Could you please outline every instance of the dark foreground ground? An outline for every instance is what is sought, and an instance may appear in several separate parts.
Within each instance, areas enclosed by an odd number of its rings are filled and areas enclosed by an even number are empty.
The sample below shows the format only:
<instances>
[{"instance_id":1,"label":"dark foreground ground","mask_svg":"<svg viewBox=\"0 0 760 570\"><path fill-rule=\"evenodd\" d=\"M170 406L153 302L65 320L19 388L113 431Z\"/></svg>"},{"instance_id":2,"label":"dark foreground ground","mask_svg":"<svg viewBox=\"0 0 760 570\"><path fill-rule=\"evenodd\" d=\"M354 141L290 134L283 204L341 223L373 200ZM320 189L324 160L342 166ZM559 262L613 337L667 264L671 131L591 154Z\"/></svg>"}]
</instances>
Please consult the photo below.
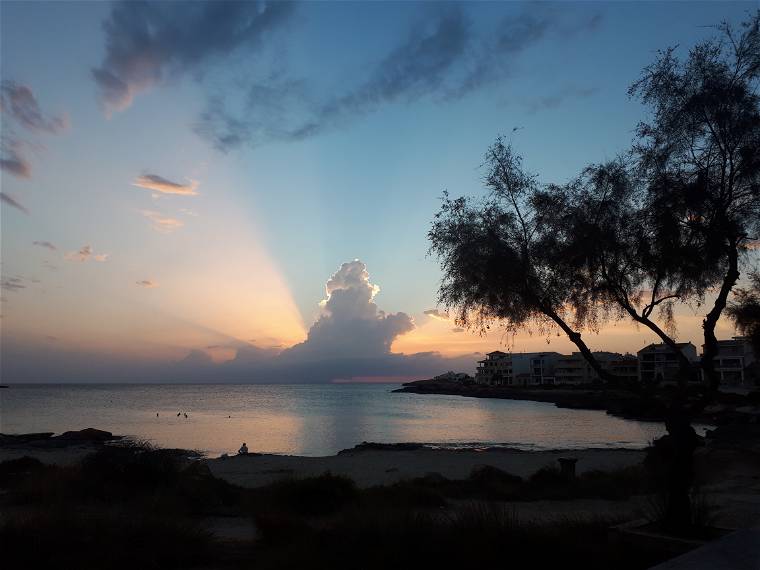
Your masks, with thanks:
<instances>
[{"instance_id":1,"label":"dark foreground ground","mask_svg":"<svg viewBox=\"0 0 760 570\"><path fill-rule=\"evenodd\" d=\"M136 443L82 439L67 443L47 436L48 443L0 438L0 446L15 451L47 446L75 449L78 459L64 464L46 464L25 455L0 463L0 560L4 568L338 568L535 568L644 569L675 555L668 545L640 544L623 539L613 526L645 515L656 520L660 508L656 481L642 463L605 471L587 470L568 480L552 463L522 478L487 464L475 466L467 475L452 479L436 473L383 485L358 486L348 477L327 473L299 478L287 472L262 485L244 487L214 476L215 465L182 450L153 449ZM728 432L701 451L700 468L707 489L716 486L723 494L713 493L725 515L741 511L749 526L759 497L760 452L745 429L739 434ZM691 539L705 539L714 536L704 528L715 509L710 505L711 493L695 494L695 524ZM368 453L410 452L410 448L355 449L346 456L361 464ZM254 456L226 460L246 463L252 472L267 465Z\"/></svg>"}]
</instances>

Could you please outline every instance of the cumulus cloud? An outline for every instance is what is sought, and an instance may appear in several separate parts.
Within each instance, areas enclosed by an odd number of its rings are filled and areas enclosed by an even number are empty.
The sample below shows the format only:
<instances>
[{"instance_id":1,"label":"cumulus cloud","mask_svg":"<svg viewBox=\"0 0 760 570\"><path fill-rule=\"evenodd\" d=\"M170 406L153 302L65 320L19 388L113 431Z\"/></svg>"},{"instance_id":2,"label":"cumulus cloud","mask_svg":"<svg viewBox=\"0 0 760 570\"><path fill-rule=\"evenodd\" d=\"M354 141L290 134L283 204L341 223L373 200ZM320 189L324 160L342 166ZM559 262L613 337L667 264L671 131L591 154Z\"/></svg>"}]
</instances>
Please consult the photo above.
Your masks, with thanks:
<instances>
[{"instance_id":1,"label":"cumulus cloud","mask_svg":"<svg viewBox=\"0 0 760 570\"><path fill-rule=\"evenodd\" d=\"M149 220L155 230L161 233L170 233L180 228L184 225L184 222L178 219L170 217L153 210L140 210L141 214Z\"/></svg>"},{"instance_id":2,"label":"cumulus cloud","mask_svg":"<svg viewBox=\"0 0 760 570\"><path fill-rule=\"evenodd\" d=\"M106 41L106 55L101 65L91 72L99 89L104 109L108 114L125 109L132 103L134 96L162 82L168 77L177 77L189 71L197 71L212 58L229 54L242 46L257 47L270 31L280 28L292 14L293 5L289 2L268 2L258 1L236 2L120 2L115 4L104 26Z\"/></svg>"},{"instance_id":3,"label":"cumulus cloud","mask_svg":"<svg viewBox=\"0 0 760 570\"><path fill-rule=\"evenodd\" d=\"M136 284L141 287L146 288L154 288L158 287L158 283L148 279L137 281L136 280Z\"/></svg>"},{"instance_id":4,"label":"cumulus cloud","mask_svg":"<svg viewBox=\"0 0 760 570\"><path fill-rule=\"evenodd\" d=\"M146 174L138 177L133 183L134 186L147 189L165 194L184 195L189 195L193 196L198 194L196 190L198 186L198 181L189 180L187 184L177 183L155 174Z\"/></svg>"},{"instance_id":5,"label":"cumulus cloud","mask_svg":"<svg viewBox=\"0 0 760 570\"><path fill-rule=\"evenodd\" d=\"M19 210L28 215L30 214L29 210L25 207L13 197L7 193L3 192L0 192L0 202L4 203L10 206Z\"/></svg>"},{"instance_id":6,"label":"cumulus cloud","mask_svg":"<svg viewBox=\"0 0 760 570\"><path fill-rule=\"evenodd\" d=\"M84 245L77 251L73 251L69 252L64 256L67 261L86 262L91 259L98 262L102 262L106 261L110 254L96 254L90 245Z\"/></svg>"},{"instance_id":7,"label":"cumulus cloud","mask_svg":"<svg viewBox=\"0 0 760 570\"><path fill-rule=\"evenodd\" d=\"M52 243L49 241L33 241L33 245L51 250L52 251L57 251L58 248Z\"/></svg>"},{"instance_id":8,"label":"cumulus cloud","mask_svg":"<svg viewBox=\"0 0 760 570\"><path fill-rule=\"evenodd\" d=\"M64 116L46 116L42 111L31 89L27 86L5 79L0 85L0 111L9 114L22 126L31 131L56 134L66 129L68 125L68 119Z\"/></svg>"},{"instance_id":9,"label":"cumulus cloud","mask_svg":"<svg viewBox=\"0 0 760 570\"><path fill-rule=\"evenodd\" d=\"M327 298L323 305L322 314L311 327L305 341L286 350L279 356L283 361L290 362L301 360L322 360L340 358L360 358L375 357L389 354L391 345L398 336L414 329L413 319L403 312L388 314L378 309L373 299L380 289L369 281L369 275L363 262L356 260L341 265L340 269L326 283Z\"/></svg>"},{"instance_id":10,"label":"cumulus cloud","mask_svg":"<svg viewBox=\"0 0 760 570\"><path fill-rule=\"evenodd\" d=\"M450 318L448 314L437 309L429 309L424 311L424 314L434 319L439 320L448 321Z\"/></svg>"}]
</instances>

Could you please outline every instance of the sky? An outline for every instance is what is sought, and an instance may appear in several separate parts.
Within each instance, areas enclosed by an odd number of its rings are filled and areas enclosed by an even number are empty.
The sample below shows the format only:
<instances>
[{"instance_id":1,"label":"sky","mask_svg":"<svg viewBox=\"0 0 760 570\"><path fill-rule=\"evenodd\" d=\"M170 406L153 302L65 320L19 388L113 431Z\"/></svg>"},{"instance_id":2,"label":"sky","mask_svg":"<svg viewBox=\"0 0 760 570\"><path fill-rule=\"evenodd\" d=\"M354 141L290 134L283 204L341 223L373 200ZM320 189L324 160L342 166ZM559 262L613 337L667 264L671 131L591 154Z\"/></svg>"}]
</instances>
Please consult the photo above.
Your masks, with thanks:
<instances>
[{"instance_id":1,"label":"sky","mask_svg":"<svg viewBox=\"0 0 760 570\"><path fill-rule=\"evenodd\" d=\"M474 372L474 363L490 350L571 352L574 346L559 335L524 332L509 338L496 327L486 336L456 326L435 303L441 273L436 259L428 256L427 232L445 189L453 195L483 196L483 154L496 137L503 133L542 182L567 182L587 164L611 159L627 149L646 110L626 90L663 47L678 46L678 54L713 34L712 24L743 21L757 2L675 2L553 3L19 2L0 2L0 112L2 135L0 218L2 301L0 368L3 382L293 382L402 380L425 377L451 369ZM624 321L583 336L592 349L633 353L656 338ZM701 346L699 307L678 307L678 339ZM735 334L730 322L718 322L719 339Z\"/></svg>"}]
</instances>

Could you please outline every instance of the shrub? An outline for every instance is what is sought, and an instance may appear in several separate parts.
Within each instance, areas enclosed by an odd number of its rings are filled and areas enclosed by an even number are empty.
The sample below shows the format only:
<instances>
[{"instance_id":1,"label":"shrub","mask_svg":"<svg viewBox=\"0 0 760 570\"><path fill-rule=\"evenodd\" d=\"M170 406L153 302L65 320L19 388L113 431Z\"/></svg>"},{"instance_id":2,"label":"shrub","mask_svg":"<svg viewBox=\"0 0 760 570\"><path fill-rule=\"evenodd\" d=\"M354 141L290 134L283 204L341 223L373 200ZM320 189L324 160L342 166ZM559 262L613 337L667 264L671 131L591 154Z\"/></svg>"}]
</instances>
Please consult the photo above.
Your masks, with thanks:
<instances>
[{"instance_id":1,"label":"shrub","mask_svg":"<svg viewBox=\"0 0 760 570\"><path fill-rule=\"evenodd\" d=\"M19 458L5 461L0 464L0 488L8 488L13 487L26 478L32 473L45 469L45 465L37 459L27 456Z\"/></svg>"},{"instance_id":2,"label":"shrub","mask_svg":"<svg viewBox=\"0 0 760 570\"><path fill-rule=\"evenodd\" d=\"M354 481L348 478L327 473L319 476L300 479L287 479L275 482L261 489L260 497L269 495L269 500L274 503L270 506L277 510L282 509L295 513L310 516L323 516L332 514L356 500L358 495Z\"/></svg>"}]
</instances>

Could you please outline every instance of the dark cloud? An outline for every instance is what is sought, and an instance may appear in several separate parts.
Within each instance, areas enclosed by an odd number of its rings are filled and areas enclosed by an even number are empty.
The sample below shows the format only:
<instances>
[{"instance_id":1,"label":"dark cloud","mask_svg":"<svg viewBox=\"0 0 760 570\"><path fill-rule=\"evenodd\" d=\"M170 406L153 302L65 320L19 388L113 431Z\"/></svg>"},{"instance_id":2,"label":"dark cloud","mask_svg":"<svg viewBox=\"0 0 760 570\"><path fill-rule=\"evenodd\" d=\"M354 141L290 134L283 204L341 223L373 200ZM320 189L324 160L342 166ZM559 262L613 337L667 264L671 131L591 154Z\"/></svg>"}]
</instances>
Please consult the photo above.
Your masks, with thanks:
<instances>
[{"instance_id":1,"label":"dark cloud","mask_svg":"<svg viewBox=\"0 0 760 570\"><path fill-rule=\"evenodd\" d=\"M255 47L262 41L268 31L279 28L292 15L293 7L291 2L235 1L220 0L211 2L118 2L103 26L106 38L106 55L102 65L91 72L99 88L106 113L122 110L130 105L135 95L159 83L170 76L176 76L199 67L213 57L229 54L241 46Z\"/></svg>"},{"instance_id":2,"label":"dark cloud","mask_svg":"<svg viewBox=\"0 0 760 570\"><path fill-rule=\"evenodd\" d=\"M158 283L148 279L137 281L136 280L136 285L137 285L144 288L156 288L159 286Z\"/></svg>"},{"instance_id":3,"label":"dark cloud","mask_svg":"<svg viewBox=\"0 0 760 570\"><path fill-rule=\"evenodd\" d=\"M0 280L0 289L10 292L15 292L26 288L26 285L24 283L23 278L19 277L11 277Z\"/></svg>"},{"instance_id":4,"label":"dark cloud","mask_svg":"<svg viewBox=\"0 0 760 570\"><path fill-rule=\"evenodd\" d=\"M0 84L0 112L25 129L34 133L58 134L68 127L68 119L64 116L48 116L43 113L31 89L27 86L8 80L3 80ZM25 155L24 147L29 145L28 141L21 140L10 126L4 125L0 141L0 168L20 178L30 178L32 173L31 164Z\"/></svg>"},{"instance_id":5,"label":"dark cloud","mask_svg":"<svg viewBox=\"0 0 760 570\"><path fill-rule=\"evenodd\" d=\"M66 129L68 125L67 117L54 117L44 115L31 89L27 86L18 84L14 81L4 80L0 85L0 111L9 114L22 126L31 131L56 134Z\"/></svg>"},{"instance_id":6,"label":"dark cloud","mask_svg":"<svg viewBox=\"0 0 760 570\"><path fill-rule=\"evenodd\" d=\"M0 169L8 172L20 178L30 178L32 173L32 168L30 163L25 157L23 153L23 142L18 139L10 132L3 132L0 142Z\"/></svg>"},{"instance_id":7,"label":"dark cloud","mask_svg":"<svg viewBox=\"0 0 760 570\"><path fill-rule=\"evenodd\" d=\"M582 88L573 87L542 97L535 99L528 104L528 111L532 113L544 110L549 110L558 108L566 101L572 99L584 99L590 97L599 92L598 88L594 87Z\"/></svg>"},{"instance_id":8,"label":"dark cloud","mask_svg":"<svg viewBox=\"0 0 760 570\"><path fill-rule=\"evenodd\" d=\"M57 251L57 247L52 243L48 241L33 241L33 245L51 250L52 251Z\"/></svg>"},{"instance_id":9,"label":"dark cloud","mask_svg":"<svg viewBox=\"0 0 760 570\"><path fill-rule=\"evenodd\" d=\"M461 333L465 332L465 329L460 327L456 327L451 329L451 332L456 333Z\"/></svg>"},{"instance_id":10,"label":"dark cloud","mask_svg":"<svg viewBox=\"0 0 760 570\"><path fill-rule=\"evenodd\" d=\"M0 191L0 202L4 203L19 210L28 215L30 214L29 210L25 207L13 197L6 193Z\"/></svg>"},{"instance_id":11,"label":"dark cloud","mask_svg":"<svg viewBox=\"0 0 760 570\"><path fill-rule=\"evenodd\" d=\"M217 94L209 99L195 130L217 148L225 152L245 144L255 146L272 141L295 141L305 139L345 124L389 104L414 102L424 98L436 101L456 100L507 77L521 53L538 43L550 34L566 38L598 25L599 15L567 25L559 11L542 6L530 6L499 21L492 32L481 37L474 34L467 13L460 4L426 9L425 17L414 25L409 35L378 62L371 66L363 79L349 88L336 88L334 96L315 101L307 82L274 75L266 80L252 79L242 109L231 109L223 96Z\"/></svg>"}]
</instances>

